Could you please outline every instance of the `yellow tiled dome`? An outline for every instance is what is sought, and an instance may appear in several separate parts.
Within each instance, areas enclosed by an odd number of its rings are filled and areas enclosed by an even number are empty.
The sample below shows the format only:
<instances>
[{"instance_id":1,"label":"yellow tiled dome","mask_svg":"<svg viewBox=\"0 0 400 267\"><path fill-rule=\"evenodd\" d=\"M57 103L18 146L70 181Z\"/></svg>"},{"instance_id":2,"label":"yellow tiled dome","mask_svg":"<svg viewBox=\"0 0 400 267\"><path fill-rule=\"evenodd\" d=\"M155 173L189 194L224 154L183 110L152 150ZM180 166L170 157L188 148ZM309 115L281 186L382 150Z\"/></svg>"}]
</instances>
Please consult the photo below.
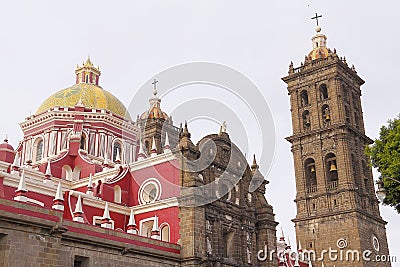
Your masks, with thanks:
<instances>
[{"instance_id":1,"label":"yellow tiled dome","mask_svg":"<svg viewBox=\"0 0 400 267\"><path fill-rule=\"evenodd\" d=\"M81 99L83 105L88 108L105 109L110 111L115 114L126 118L130 120L130 116L127 110L123 104L117 98L107 91L98 86L94 84L86 83L79 83L67 88L60 91L54 94L49 97L41 104L36 113L37 114L41 113L49 109L57 106L64 107L74 107L79 101Z\"/></svg>"}]
</instances>

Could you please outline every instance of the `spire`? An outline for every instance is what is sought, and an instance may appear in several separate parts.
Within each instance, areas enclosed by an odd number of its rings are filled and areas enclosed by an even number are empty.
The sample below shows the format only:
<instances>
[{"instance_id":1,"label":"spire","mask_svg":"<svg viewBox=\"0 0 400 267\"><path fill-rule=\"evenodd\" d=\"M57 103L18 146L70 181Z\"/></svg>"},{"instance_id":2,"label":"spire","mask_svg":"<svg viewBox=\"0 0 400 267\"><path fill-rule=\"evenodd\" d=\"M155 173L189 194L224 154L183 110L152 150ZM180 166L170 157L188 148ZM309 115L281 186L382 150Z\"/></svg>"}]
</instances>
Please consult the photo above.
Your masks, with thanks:
<instances>
[{"instance_id":1,"label":"spire","mask_svg":"<svg viewBox=\"0 0 400 267\"><path fill-rule=\"evenodd\" d=\"M111 229L113 229L113 226L109 211L109 205L107 201L105 204L105 206L103 216L101 222L101 227Z\"/></svg>"},{"instance_id":2,"label":"spire","mask_svg":"<svg viewBox=\"0 0 400 267\"><path fill-rule=\"evenodd\" d=\"M253 163L251 167L252 170L255 170L259 168L259 165L257 163L255 154L253 154Z\"/></svg>"},{"instance_id":3,"label":"spire","mask_svg":"<svg viewBox=\"0 0 400 267\"><path fill-rule=\"evenodd\" d=\"M225 120L220 127L220 136L222 133L226 133L227 131L227 124Z\"/></svg>"},{"instance_id":4,"label":"spire","mask_svg":"<svg viewBox=\"0 0 400 267\"><path fill-rule=\"evenodd\" d=\"M141 139L139 141L139 148L138 157L138 161L142 161L140 160L146 159L146 155L144 151L143 146Z\"/></svg>"},{"instance_id":5,"label":"spire","mask_svg":"<svg viewBox=\"0 0 400 267\"><path fill-rule=\"evenodd\" d=\"M88 182L86 194L92 196L93 196L93 183L92 174L91 172L89 178Z\"/></svg>"},{"instance_id":6,"label":"spire","mask_svg":"<svg viewBox=\"0 0 400 267\"><path fill-rule=\"evenodd\" d=\"M79 195L77 201L74 212L73 213L74 216L73 221L84 223L83 213L82 206L82 202L81 195Z\"/></svg>"},{"instance_id":7,"label":"spire","mask_svg":"<svg viewBox=\"0 0 400 267\"><path fill-rule=\"evenodd\" d=\"M12 173L15 174L13 173L18 173L18 172L20 168L20 160L19 153L16 153L15 158L14 156L14 161L12 165Z\"/></svg>"},{"instance_id":8,"label":"spire","mask_svg":"<svg viewBox=\"0 0 400 267\"><path fill-rule=\"evenodd\" d=\"M302 249L300 240L299 239L298 246L298 252L302 252Z\"/></svg>"},{"instance_id":9,"label":"spire","mask_svg":"<svg viewBox=\"0 0 400 267\"><path fill-rule=\"evenodd\" d=\"M45 175L45 181L48 180L50 180L51 176L52 178L51 167L51 163L49 159L47 162L47 165Z\"/></svg>"},{"instance_id":10,"label":"spire","mask_svg":"<svg viewBox=\"0 0 400 267\"><path fill-rule=\"evenodd\" d=\"M281 241L285 242L285 238L284 234L283 227L281 227L281 232L279 241Z\"/></svg>"},{"instance_id":11,"label":"spire","mask_svg":"<svg viewBox=\"0 0 400 267\"><path fill-rule=\"evenodd\" d=\"M8 143L9 139L8 141L8 135L6 133L4 141L6 143Z\"/></svg>"},{"instance_id":12,"label":"spire","mask_svg":"<svg viewBox=\"0 0 400 267\"><path fill-rule=\"evenodd\" d=\"M22 170L21 178L20 179L17 190L15 192L14 200L19 201L26 202L27 200L26 194L28 191L26 187L25 180L25 170Z\"/></svg>"},{"instance_id":13,"label":"spire","mask_svg":"<svg viewBox=\"0 0 400 267\"><path fill-rule=\"evenodd\" d=\"M296 255L294 267L300 267L299 261L299 257L300 256Z\"/></svg>"},{"instance_id":14,"label":"spire","mask_svg":"<svg viewBox=\"0 0 400 267\"><path fill-rule=\"evenodd\" d=\"M313 267L312 264L311 259L309 262L309 267Z\"/></svg>"},{"instance_id":15,"label":"spire","mask_svg":"<svg viewBox=\"0 0 400 267\"><path fill-rule=\"evenodd\" d=\"M116 151L115 163L118 164L122 163L121 162L120 150L117 148Z\"/></svg>"},{"instance_id":16,"label":"spire","mask_svg":"<svg viewBox=\"0 0 400 267\"><path fill-rule=\"evenodd\" d=\"M131 208L129 220L127 227L127 233L133 234L137 234L138 232L137 226L135 220L133 208L132 210Z\"/></svg>"},{"instance_id":17,"label":"spire","mask_svg":"<svg viewBox=\"0 0 400 267\"><path fill-rule=\"evenodd\" d=\"M322 261L321 267L325 267L323 262Z\"/></svg>"},{"instance_id":18,"label":"spire","mask_svg":"<svg viewBox=\"0 0 400 267\"><path fill-rule=\"evenodd\" d=\"M158 217L156 216L154 217L153 226L151 232L151 238L154 239L159 239L160 235L159 229L158 226Z\"/></svg>"},{"instance_id":19,"label":"spire","mask_svg":"<svg viewBox=\"0 0 400 267\"><path fill-rule=\"evenodd\" d=\"M103 213L103 217L101 218L106 219L112 219L110 218L109 209L109 205L107 201L105 204L105 208Z\"/></svg>"},{"instance_id":20,"label":"spire","mask_svg":"<svg viewBox=\"0 0 400 267\"><path fill-rule=\"evenodd\" d=\"M57 189L54 200L53 201L52 209L62 211L64 211L64 198L63 198L61 182L59 182L57 188Z\"/></svg>"},{"instance_id":21,"label":"spire","mask_svg":"<svg viewBox=\"0 0 400 267\"><path fill-rule=\"evenodd\" d=\"M152 142L151 153L151 157L153 157L157 156L157 151L156 144L154 136L153 135Z\"/></svg>"},{"instance_id":22,"label":"spire","mask_svg":"<svg viewBox=\"0 0 400 267\"><path fill-rule=\"evenodd\" d=\"M164 149L164 153L169 153L171 152L169 140L168 133L167 131L165 134L165 140Z\"/></svg>"},{"instance_id":23,"label":"spire","mask_svg":"<svg viewBox=\"0 0 400 267\"><path fill-rule=\"evenodd\" d=\"M190 132L188 131L187 122L185 119L184 129L183 127L182 136L180 137L185 137L190 138L191 136Z\"/></svg>"}]
</instances>

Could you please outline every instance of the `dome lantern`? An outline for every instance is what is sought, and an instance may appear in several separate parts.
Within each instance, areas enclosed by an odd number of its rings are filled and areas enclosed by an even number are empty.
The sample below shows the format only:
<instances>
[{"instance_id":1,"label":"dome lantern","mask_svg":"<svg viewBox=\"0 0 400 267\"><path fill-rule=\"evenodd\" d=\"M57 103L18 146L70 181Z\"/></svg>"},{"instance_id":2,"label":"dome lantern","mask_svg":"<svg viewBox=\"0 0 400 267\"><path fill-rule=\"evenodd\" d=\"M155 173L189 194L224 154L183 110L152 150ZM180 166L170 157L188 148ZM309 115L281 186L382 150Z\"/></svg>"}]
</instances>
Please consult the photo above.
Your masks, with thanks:
<instances>
[{"instance_id":1,"label":"dome lantern","mask_svg":"<svg viewBox=\"0 0 400 267\"><path fill-rule=\"evenodd\" d=\"M76 75L76 84L85 83L93 84L95 85L99 85L99 78L101 74L101 73L98 66L97 69L93 64L90 59L90 57L88 57L86 61L87 62L83 62L82 66L77 65L77 67L75 71Z\"/></svg>"}]
</instances>

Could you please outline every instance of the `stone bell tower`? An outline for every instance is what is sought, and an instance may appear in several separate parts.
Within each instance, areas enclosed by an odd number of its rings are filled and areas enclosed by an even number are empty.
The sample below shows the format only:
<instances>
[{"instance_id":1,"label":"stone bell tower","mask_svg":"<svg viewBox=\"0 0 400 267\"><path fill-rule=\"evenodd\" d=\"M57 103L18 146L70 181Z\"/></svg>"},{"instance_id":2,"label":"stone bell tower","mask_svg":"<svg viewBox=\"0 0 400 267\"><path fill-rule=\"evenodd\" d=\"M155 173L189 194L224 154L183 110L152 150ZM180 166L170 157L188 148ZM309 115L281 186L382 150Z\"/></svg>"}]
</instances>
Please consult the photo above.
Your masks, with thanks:
<instances>
[{"instance_id":1,"label":"stone bell tower","mask_svg":"<svg viewBox=\"0 0 400 267\"><path fill-rule=\"evenodd\" d=\"M297 239L305 249L315 251L318 258L323 250L337 250L337 259L330 259L326 253L323 262L327 266L343 267L348 266L392 266L387 262L376 262L375 257L381 255L389 255L385 226L386 222L381 218L375 193L372 172L364 152L364 147L373 141L365 135L362 111L360 86L365 83L358 75L353 65L349 67L346 59L338 56L336 50L332 51L326 47L327 37L321 33L321 27L317 26L315 35L312 39L313 48L300 66L295 68L290 64L288 76L284 77L290 97L293 133L287 140L292 144L296 182L296 197L297 215L294 220ZM352 261L352 256L348 251L358 250L360 260ZM364 260L362 255L367 249L370 253L366 252L371 261ZM313 261L313 266L321 266L322 261Z\"/></svg>"}]
</instances>

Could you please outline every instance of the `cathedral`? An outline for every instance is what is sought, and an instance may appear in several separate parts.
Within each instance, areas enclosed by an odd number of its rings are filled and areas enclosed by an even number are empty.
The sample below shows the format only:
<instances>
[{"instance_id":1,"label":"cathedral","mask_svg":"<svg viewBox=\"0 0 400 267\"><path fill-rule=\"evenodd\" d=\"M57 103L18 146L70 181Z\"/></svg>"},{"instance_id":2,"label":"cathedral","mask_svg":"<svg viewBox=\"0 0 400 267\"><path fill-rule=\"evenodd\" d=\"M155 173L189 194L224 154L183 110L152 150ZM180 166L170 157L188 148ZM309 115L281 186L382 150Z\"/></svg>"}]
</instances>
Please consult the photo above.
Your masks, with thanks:
<instances>
[{"instance_id":1,"label":"cathedral","mask_svg":"<svg viewBox=\"0 0 400 267\"><path fill-rule=\"evenodd\" d=\"M295 199L297 214L294 220L298 246L293 251L282 230L277 241L275 213L266 198L267 179L261 174L255 155L251 164L231 139L225 125L194 143L187 122L175 125L171 116L162 110L155 80L149 91L149 108L133 120L125 106L113 95L101 87L101 72L89 58L75 69L75 84L50 96L38 107L36 113L19 123L24 137L14 148L6 138L0 146L0 266L71 266L78 267L101 266L268 266L338 266L390 266L390 263L332 261L328 258L318 260L304 254L308 251L319 252L330 247L343 250L370 250L373 255L384 254L389 255L385 230L385 221L381 219L375 194L372 173L362 149L372 141L365 135L360 99L360 87L364 82L353 67L326 46L326 37L317 26L316 35L312 38L313 48L299 68L289 65L289 74L282 79L287 83L291 104L293 135L286 139L292 144L297 195Z\"/></svg>"}]
</instances>

